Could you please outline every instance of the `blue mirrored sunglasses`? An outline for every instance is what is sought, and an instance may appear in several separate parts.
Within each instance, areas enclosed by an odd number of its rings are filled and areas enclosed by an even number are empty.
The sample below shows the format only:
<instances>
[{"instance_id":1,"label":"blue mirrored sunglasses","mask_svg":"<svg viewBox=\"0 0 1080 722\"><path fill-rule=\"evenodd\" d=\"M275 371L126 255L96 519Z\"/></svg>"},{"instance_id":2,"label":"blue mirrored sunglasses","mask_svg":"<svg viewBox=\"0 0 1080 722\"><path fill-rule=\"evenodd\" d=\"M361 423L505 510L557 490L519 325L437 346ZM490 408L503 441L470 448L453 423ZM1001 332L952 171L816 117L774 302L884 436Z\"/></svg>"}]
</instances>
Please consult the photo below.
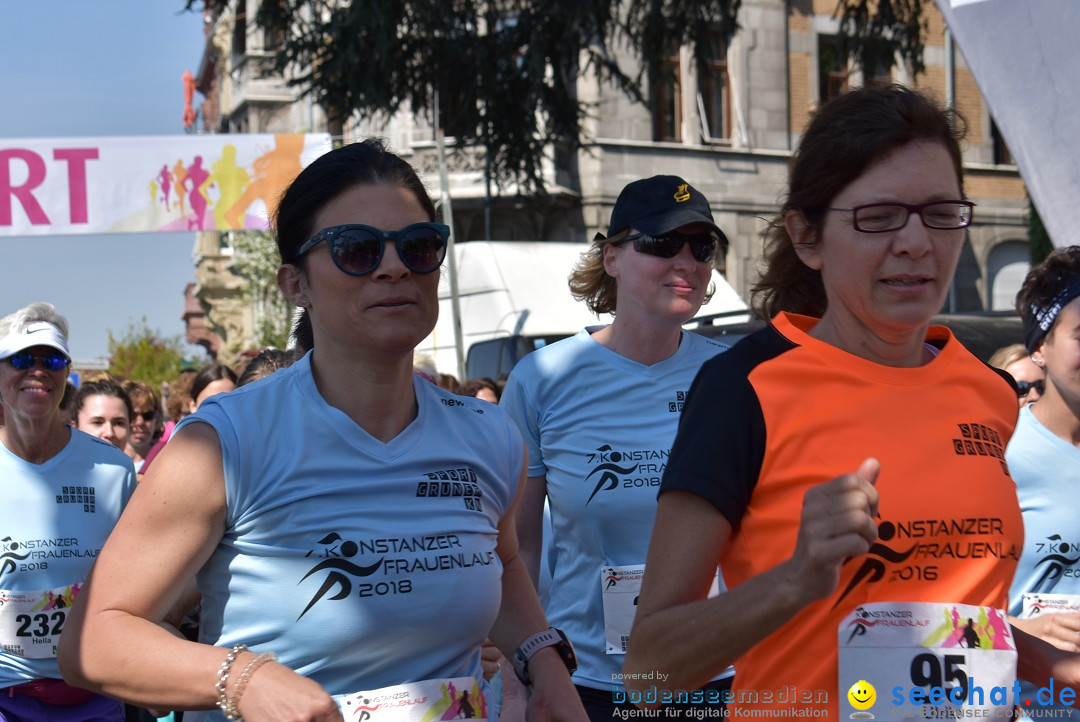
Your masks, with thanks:
<instances>
[{"instance_id":1,"label":"blue mirrored sunglasses","mask_svg":"<svg viewBox=\"0 0 1080 722\"><path fill-rule=\"evenodd\" d=\"M336 266L344 273L355 276L365 275L375 270L381 263L387 241L393 240L398 255L402 262L410 271L420 274L432 273L439 268L445 256L450 230L445 224L425 222L410 225L398 231L385 231L362 224L346 224L324 228L300 247L294 257L294 261L322 241L328 242L331 257Z\"/></svg>"},{"instance_id":2,"label":"blue mirrored sunglasses","mask_svg":"<svg viewBox=\"0 0 1080 722\"><path fill-rule=\"evenodd\" d=\"M60 353L51 353L44 355L36 355L26 351L22 351L12 355L7 359L15 369L24 371L32 368L35 362L40 362L48 371L58 371L63 369L70 364L70 359L66 356Z\"/></svg>"}]
</instances>

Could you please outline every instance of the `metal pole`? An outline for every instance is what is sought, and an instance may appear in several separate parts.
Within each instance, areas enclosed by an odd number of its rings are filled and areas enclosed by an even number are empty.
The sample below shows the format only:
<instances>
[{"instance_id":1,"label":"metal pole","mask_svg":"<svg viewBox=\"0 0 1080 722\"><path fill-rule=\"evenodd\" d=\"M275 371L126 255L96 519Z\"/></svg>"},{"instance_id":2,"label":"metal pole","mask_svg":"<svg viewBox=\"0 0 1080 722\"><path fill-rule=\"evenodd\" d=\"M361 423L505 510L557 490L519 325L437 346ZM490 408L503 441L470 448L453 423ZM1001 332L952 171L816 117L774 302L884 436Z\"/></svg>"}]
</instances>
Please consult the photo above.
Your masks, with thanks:
<instances>
[{"instance_id":1,"label":"metal pole","mask_svg":"<svg viewBox=\"0 0 1080 722\"><path fill-rule=\"evenodd\" d=\"M949 108L955 108L955 59L953 38L950 30L946 26L944 39L945 47L945 69L946 91L946 106Z\"/></svg>"},{"instance_id":2,"label":"metal pole","mask_svg":"<svg viewBox=\"0 0 1080 722\"><path fill-rule=\"evenodd\" d=\"M955 54L953 38L950 29L946 26L944 39L945 51L946 108L955 109ZM957 309L957 293L955 275L949 286L947 300L947 305L949 313L955 313ZM968 231L965 231L965 241L969 240Z\"/></svg>"},{"instance_id":3,"label":"metal pole","mask_svg":"<svg viewBox=\"0 0 1080 722\"><path fill-rule=\"evenodd\" d=\"M492 202L491 193L491 165L489 149L485 146L484 182L485 184L484 209L484 238L487 242L492 240L491 229Z\"/></svg>"},{"instance_id":4,"label":"metal pole","mask_svg":"<svg viewBox=\"0 0 1080 722\"><path fill-rule=\"evenodd\" d=\"M455 236L447 166L446 162L444 137L439 115L439 93L436 89L434 106L436 143L438 158L443 219L451 229L447 250L449 280L450 284L452 324L454 335L457 364L457 377L461 382L467 381L464 347L464 342L461 319L456 256L454 238Z\"/></svg>"}]
</instances>

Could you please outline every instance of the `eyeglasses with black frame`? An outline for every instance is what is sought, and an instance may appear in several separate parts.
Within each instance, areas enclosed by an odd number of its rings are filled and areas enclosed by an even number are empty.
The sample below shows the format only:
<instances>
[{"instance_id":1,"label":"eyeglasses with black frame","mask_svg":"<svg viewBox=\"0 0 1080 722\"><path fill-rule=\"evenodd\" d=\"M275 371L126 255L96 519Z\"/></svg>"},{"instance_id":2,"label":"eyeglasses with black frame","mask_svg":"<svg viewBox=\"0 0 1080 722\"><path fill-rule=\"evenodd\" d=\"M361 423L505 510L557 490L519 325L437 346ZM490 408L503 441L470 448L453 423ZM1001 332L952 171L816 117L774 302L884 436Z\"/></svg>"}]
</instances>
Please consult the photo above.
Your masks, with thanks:
<instances>
[{"instance_id":1,"label":"eyeglasses with black frame","mask_svg":"<svg viewBox=\"0 0 1080 722\"><path fill-rule=\"evenodd\" d=\"M36 362L40 362L44 368L50 371L59 371L70 365L70 359L62 353L51 353L44 355L37 355L26 351L22 351L9 356L7 360L16 370L25 371L31 369Z\"/></svg>"},{"instance_id":2,"label":"eyeglasses with black frame","mask_svg":"<svg viewBox=\"0 0 1080 722\"><path fill-rule=\"evenodd\" d=\"M1032 382L1026 381L1020 381L1016 382L1017 392L1018 398L1024 398L1033 390L1037 392L1040 396L1043 395L1045 388L1045 380L1037 380Z\"/></svg>"},{"instance_id":3,"label":"eyeglasses with black frame","mask_svg":"<svg viewBox=\"0 0 1080 722\"><path fill-rule=\"evenodd\" d=\"M637 252L666 259L674 258L682 249L684 245L689 244L692 257L699 262L711 262L715 257L718 246L722 245L721 239L714 230L688 233L677 231L655 236L643 233L635 233L628 236L620 242L632 242L634 248Z\"/></svg>"},{"instance_id":4,"label":"eyeglasses with black frame","mask_svg":"<svg viewBox=\"0 0 1080 722\"><path fill-rule=\"evenodd\" d=\"M372 273L382 261L387 241L393 241L398 255L402 262L411 272L428 275L438 269L444 260L450 231L449 227L438 223L424 222L409 225L399 231L385 231L362 224L346 224L323 228L297 250L293 260L298 259L322 241L328 242L331 258L336 266L347 275L360 276Z\"/></svg>"},{"instance_id":5,"label":"eyeglasses with black frame","mask_svg":"<svg viewBox=\"0 0 1080 722\"><path fill-rule=\"evenodd\" d=\"M853 223L855 230L867 233L881 233L899 230L905 227L912 213L917 214L926 228L937 230L957 230L970 226L973 219L973 209L976 204L970 201L946 200L913 205L895 202L866 204L850 208L827 208L831 211L848 212L853 213Z\"/></svg>"}]
</instances>

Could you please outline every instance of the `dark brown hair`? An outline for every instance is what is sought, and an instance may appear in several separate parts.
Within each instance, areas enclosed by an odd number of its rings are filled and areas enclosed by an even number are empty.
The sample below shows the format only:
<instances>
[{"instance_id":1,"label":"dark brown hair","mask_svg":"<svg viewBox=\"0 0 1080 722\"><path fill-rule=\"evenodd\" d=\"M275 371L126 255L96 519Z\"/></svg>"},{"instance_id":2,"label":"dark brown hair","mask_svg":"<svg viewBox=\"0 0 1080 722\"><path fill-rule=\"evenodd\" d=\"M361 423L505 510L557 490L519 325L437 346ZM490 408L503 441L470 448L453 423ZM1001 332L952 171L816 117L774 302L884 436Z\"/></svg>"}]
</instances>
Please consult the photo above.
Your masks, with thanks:
<instances>
[{"instance_id":1,"label":"dark brown hair","mask_svg":"<svg viewBox=\"0 0 1080 722\"><path fill-rule=\"evenodd\" d=\"M1044 310L1054 305L1058 297L1080 273L1080 245L1055 249L1039 264L1029 271L1016 297L1016 309L1025 324L1025 334L1036 330L1031 327L1035 321L1034 317L1040 309ZM1038 341L1054 332L1057 318L1046 331L1037 331ZM1034 351L1038 344L1034 342L1028 344L1028 351Z\"/></svg>"},{"instance_id":2,"label":"dark brown hair","mask_svg":"<svg viewBox=\"0 0 1080 722\"><path fill-rule=\"evenodd\" d=\"M810 227L809 236L818 244L826 212L838 194L887 154L914 141L940 142L950 155L963 194L962 156L959 141L964 135L964 119L954 111L944 109L933 99L917 91L895 84L887 86L855 89L823 105L812 118L789 165L788 190L786 200L764 234L765 269L751 290L751 304L755 314L764 319L772 319L780 310L820 317L825 311L827 300L820 274L802 263L785 228L784 219L789 211L799 211Z\"/></svg>"},{"instance_id":3,"label":"dark brown hair","mask_svg":"<svg viewBox=\"0 0 1080 722\"><path fill-rule=\"evenodd\" d=\"M431 222L436 219L435 207L423 184L410 164L400 157L389 151L381 139L373 138L334 149L316 159L299 174L282 195L273 219L277 244L282 263L291 263L303 268L306 259L295 257L296 251L320 229L314 228L315 218L333 200L353 187L386 183L400 186L413 192ZM313 338L308 310L303 308L293 328L293 334L297 347L304 351L311 350Z\"/></svg>"},{"instance_id":4,"label":"dark brown hair","mask_svg":"<svg viewBox=\"0 0 1080 722\"><path fill-rule=\"evenodd\" d=\"M127 412L128 422L132 420L134 413L132 402L128 394L120 384L113 380L106 379L91 381L82 381L75 395L74 412L73 416L77 418L87 399L98 395L118 398L123 402Z\"/></svg>"}]
</instances>

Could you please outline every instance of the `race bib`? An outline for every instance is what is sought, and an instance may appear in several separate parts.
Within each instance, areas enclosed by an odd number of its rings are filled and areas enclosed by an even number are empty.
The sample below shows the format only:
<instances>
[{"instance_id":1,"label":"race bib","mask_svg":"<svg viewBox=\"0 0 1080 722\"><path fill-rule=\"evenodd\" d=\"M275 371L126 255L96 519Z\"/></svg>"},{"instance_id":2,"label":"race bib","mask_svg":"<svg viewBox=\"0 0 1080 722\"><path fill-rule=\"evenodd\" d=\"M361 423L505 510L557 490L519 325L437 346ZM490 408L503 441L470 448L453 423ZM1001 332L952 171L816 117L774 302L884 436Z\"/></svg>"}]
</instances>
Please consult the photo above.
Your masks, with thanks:
<instances>
[{"instance_id":1,"label":"race bib","mask_svg":"<svg viewBox=\"0 0 1080 722\"><path fill-rule=\"evenodd\" d=\"M66 619L67 612L79 593L80 584L39 591L16 591L0 590L0 647L7 653L30 659L56 658L57 647Z\"/></svg>"},{"instance_id":2,"label":"race bib","mask_svg":"<svg viewBox=\"0 0 1080 722\"><path fill-rule=\"evenodd\" d=\"M994 608L960 604L918 603L878 603L862 605L846 617L838 628L839 707L842 719L950 719L969 717L1010 718L1019 695L1016 673L1017 654L1006 612Z\"/></svg>"},{"instance_id":3,"label":"race bib","mask_svg":"<svg viewBox=\"0 0 1080 722\"><path fill-rule=\"evenodd\" d=\"M1080 612L1080 595L1060 594L1040 594L1024 593L1021 618L1028 619L1045 614L1068 613Z\"/></svg>"},{"instance_id":4,"label":"race bib","mask_svg":"<svg viewBox=\"0 0 1080 722\"><path fill-rule=\"evenodd\" d=\"M479 681L474 677L428 680L353 693L335 698L346 722L432 722L444 720L463 719L487 720L488 716L487 702Z\"/></svg>"},{"instance_id":5,"label":"race bib","mask_svg":"<svg viewBox=\"0 0 1080 722\"><path fill-rule=\"evenodd\" d=\"M622 655L626 653L630 633L636 612L645 566L646 565L604 566L601 569L602 598L605 627L606 653ZM716 597L719 593L718 573L714 578L707 597Z\"/></svg>"}]
</instances>

